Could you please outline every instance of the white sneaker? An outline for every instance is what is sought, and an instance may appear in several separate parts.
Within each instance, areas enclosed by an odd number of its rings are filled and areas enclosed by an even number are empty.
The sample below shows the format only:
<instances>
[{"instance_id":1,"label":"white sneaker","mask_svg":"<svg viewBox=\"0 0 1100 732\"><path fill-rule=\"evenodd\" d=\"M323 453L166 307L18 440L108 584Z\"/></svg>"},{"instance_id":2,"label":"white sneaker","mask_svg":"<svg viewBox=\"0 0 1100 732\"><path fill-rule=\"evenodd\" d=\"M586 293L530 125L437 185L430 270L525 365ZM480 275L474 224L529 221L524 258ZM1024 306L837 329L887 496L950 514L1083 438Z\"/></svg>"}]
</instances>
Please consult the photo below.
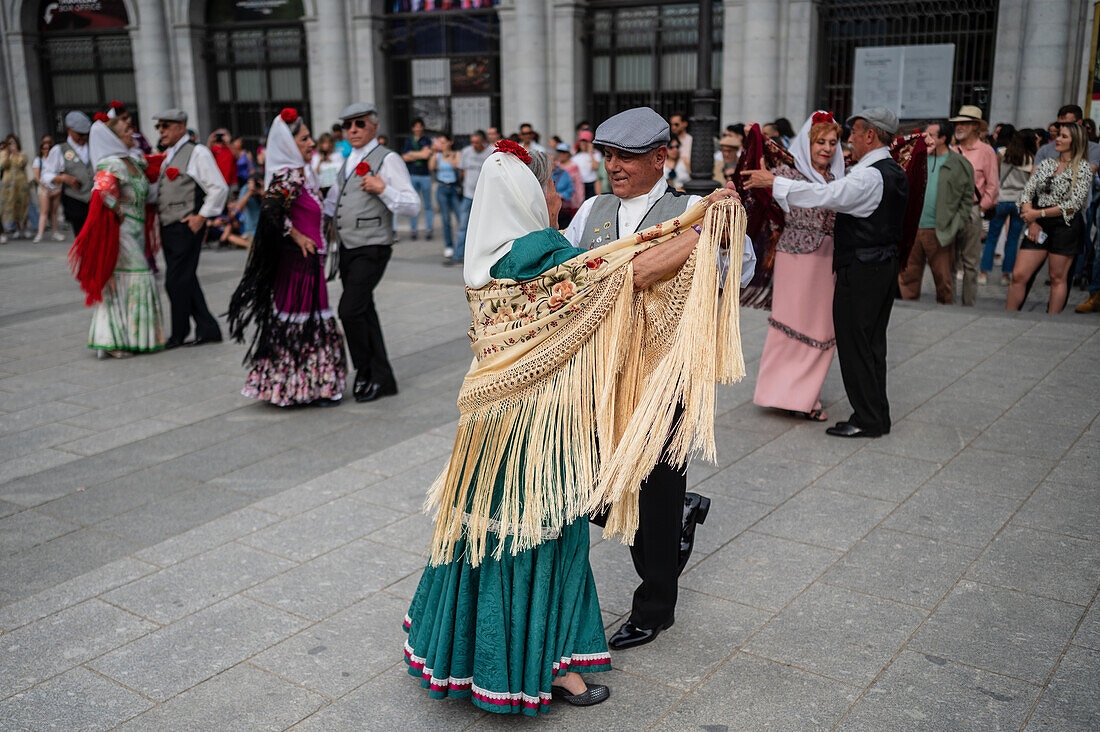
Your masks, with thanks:
<instances>
[{"instance_id":1,"label":"white sneaker","mask_svg":"<svg viewBox=\"0 0 1100 732\"><path fill-rule=\"evenodd\" d=\"M43 240L41 239L43 238L41 234L36 234L34 238L33 239L33 243L39 243Z\"/></svg>"},{"instance_id":2,"label":"white sneaker","mask_svg":"<svg viewBox=\"0 0 1100 732\"><path fill-rule=\"evenodd\" d=\"M57 242L65 241L65 236L60 233L55 231L52 235L52 239Z\"/></svg>"},{"instance_id":3,"label":"white sneaker","mask_svg":"<svg viewBox=\"0 0 1100 732\"><path fill-rule=\"evenodd\" d=\"M0 245L6 244L8 243L8 239L6 235L2 234L0 234Z\"/></svg>"},{"instance_id":4,"label":"white sneaker","mask_svg":"<svg viewBox=\"0 0 1100 732\"><path fill-rule=\"evenodd\" d=\"M983 272L980 272L977 279L977 284L982 285L987 285L988 280L987 273Z\"/></svg>"},{"instance_id":5,"label":"white sneaker","mask_svg":"<svg viewBox=\"0 0 1100 732\"><path fill-rule=\"evenodd\" d=\"M444 258L448 259L453 257L454 251L452 247L445 247L444 252Z\"/></svg>"}]
</instances>

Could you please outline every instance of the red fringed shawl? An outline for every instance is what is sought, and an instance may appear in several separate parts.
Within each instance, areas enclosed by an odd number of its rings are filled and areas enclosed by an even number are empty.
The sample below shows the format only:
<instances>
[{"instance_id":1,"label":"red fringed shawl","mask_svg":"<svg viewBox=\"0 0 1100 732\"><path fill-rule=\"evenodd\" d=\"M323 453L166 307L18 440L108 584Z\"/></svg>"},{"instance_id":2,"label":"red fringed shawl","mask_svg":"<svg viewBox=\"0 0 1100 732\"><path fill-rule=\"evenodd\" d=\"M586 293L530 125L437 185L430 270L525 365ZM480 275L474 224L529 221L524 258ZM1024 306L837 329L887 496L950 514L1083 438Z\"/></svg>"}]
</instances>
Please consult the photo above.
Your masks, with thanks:
<instances>
[{"instance_id":1,"label":"red fringed shawl","mask_svg":"<svg viewBox=\"0 0 1100 732\"><path fill-rule=\"evenodd\" d=\"M119 187L117 177L105 171L100 171L95 174L88 215L85 223L75 240L68 257L71 269L86 296L85 305L90 306L102 301L102 290L113 275L117 262L119 251L120 221L106 200L117 201L119 196Z\"/></svg>"},{"instance_id":2,"label":"red fringed shawl","mask_svg":"<svg viewBox=\"0 0 1100 732\"><path fill-rule=\"evenodd\" d=\"M891 145L891 155L905 171L909 186L909 192L906 211L904 219L902 240L899 245L900 266L904 268L915 240L924 199L927 177L927 147L922 133L915 132L906 137L896 137Z\"/></svg>"}]
</instances>

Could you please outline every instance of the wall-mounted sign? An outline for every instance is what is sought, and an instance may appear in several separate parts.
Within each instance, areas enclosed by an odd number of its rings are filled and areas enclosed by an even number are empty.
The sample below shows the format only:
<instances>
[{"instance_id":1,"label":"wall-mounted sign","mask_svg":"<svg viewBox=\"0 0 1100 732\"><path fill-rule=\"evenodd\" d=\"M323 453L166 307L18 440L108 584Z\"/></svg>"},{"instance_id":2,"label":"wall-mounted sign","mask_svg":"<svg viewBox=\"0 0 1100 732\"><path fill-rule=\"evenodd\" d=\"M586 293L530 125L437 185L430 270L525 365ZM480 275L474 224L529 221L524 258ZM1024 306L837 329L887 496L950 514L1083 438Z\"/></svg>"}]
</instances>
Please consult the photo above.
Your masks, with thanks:
<instances>
[{"instance_id":1,"label":"wall-mounted sign","mask_svg":"<svg viewBox=\"0 0 1100 732\"><path fill-rule=\"evenodd\" d=\"M917 119L949 116L954 66L955 44L936 44L930 45L873 47L856 49L851 113L874 107L886 107L894 111L900 119Z\"/></svg>"},{"instance_id":2,"label":"wall-mounted sign","mask_svg":"<svg viewBox=\"0 0 1100 732\"><path fill-rule=\"evenodd\" d=\"M491 100L489 96L475 96L473 97L455 97L451 99L452 133L460 135L468 135L479 130L484 130L491 125Z\"/></svg>"},{"instance_id":3,"label":"wall-mounted sign","mask_svg":"<svg viewBox=\"0 0 1100 732\"><path fill-rule=\"evenodd\" d=\"M413 59L411 63L412 73L412 92L415 97L447 96L451 94L450 82L451 78L450 60L446 58L430 58L426 59Z\"/></svg>"},{"instance_id":4,"label":"wall-mounted sign","mask_svg":"<svg viewBox=\"0 0 1100 732\"><path fill-rule=\"evenodd\" d=\"M123 0L43 0L40 4L40 10L38 18L39 31L65 31L119 28L128 26L128 15Z\"/></svg>"},{"instance_id":5,"label":"wall-mounted sign","mask_svg":"<svg viewBox=\"0 0 1100 732\"><path fill-rule=\"evenodd\" d=\"M280 20L300 20L304 13L302 0L208 0L207 9L207 22L212 24Z\"/></svg>"}]
</instances>

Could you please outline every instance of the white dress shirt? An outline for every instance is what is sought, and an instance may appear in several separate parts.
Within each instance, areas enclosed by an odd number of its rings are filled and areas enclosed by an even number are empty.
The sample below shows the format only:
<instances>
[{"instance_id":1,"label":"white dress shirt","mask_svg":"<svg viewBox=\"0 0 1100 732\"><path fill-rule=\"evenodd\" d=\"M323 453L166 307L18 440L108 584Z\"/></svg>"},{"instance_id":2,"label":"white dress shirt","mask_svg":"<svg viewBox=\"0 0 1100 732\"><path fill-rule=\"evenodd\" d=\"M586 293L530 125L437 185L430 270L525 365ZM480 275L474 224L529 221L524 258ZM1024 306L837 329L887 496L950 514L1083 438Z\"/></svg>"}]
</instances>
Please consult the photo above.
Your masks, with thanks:
<instances>
[{"instance_id":1,"label":"white dress shirt","mask_svg":"<svg viewBox=\"0 0 1100 732\"><path fill-rule=\"evenodd\" d=\"M416 217L421 211L421 198L412 186L407 166L399 154L391 152L385 156L377 173L385 185L384 190L378 195L384 205L396 216ZM356 166L365 159L378 145L376 137L362 147L353 149L345 161L345 181L350 178ZM342 186L334 185L329 190L324 202L323 211L324 216L331 217L335 216L337 200Z\"/></svg>"},{"instance_id":2,"label":"white dress shirt","mask_svg":"<svg viewBox=\"0 0 1100 732\"><path fill-rule=\"evenodd\" d=\"M867 154L851 167L844 177L828 183L800 181L782 177L775 177L772 190L773 197L783 210L789 212L791 206L806 208L820 207L862 218L870 216L878 207L882 199L884 187L882 175L872 164L890 157L889 147L882 146Z\"/></svg>"},{"instance_id":3,"label":"white dress shirt","mask_svg":"<svg viewBox=\"0 0 1100 732\"><path fill-rule=\"evenodd\" d=\"M652 207L666 192L668 188L666 180L662 177L647 194L628 199L620 199L618 214L618 233L619 237L636 232L641 222ZM564 233L565 238L574 246L581 246L588 217L595 200L594 196L584 202ZM756 257L751 240L746 233L744 240L744 249L741 266L741 286L745 288L752 279L755 272ZM718 263L720 280L724 280L728 266L728 253L719 248ZM687 202L687 208L703 199L698 195L689 195Z\"/></svg>"},{"instance_id":4,"label":"white dress shirt","mask_svg":"<svg viewBox=\"0 0 1100 732\"><path fill-rule=\"evenodd\" d=\"M228 187L211 151L204 145L196 144L191 153L185 173L194 180L204 193L204 200L198 214L207 219L214 219L221 215L225 208L228 195ZM161 170L164 171L171 167L171 162L175 155L190 139L185 135L166 151ZM148 203L157 202L158 186L154 183L150 188Z\"/></svg>"},{"instance_id":5,"label":"white dress shirt","mask_svg":"<svg viewBox=\"0 0 1100 732\"><path fill-rule=\"evenodd\" d=\"M53 183L54 178L64 172L64 162L62 144L58 144L51 148L40 172L40 178L43 184L53 189L57 188ZM89 152L87 144L79 145L69 135L67 141L74 151L85 164L89 164Z\"/></svg>"}]
</instances>

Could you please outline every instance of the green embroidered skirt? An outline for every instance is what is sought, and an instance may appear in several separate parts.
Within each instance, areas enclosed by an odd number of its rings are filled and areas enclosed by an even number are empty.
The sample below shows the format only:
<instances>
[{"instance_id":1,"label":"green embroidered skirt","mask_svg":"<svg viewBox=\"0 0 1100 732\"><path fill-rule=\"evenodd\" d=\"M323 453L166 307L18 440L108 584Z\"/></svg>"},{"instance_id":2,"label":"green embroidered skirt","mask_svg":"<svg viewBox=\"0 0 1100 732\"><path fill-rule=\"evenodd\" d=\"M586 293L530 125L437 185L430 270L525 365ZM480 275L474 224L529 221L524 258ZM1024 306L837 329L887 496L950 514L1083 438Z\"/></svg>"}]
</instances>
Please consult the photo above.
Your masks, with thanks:
<instances>
[{"instance_id":1,"label":"green embroidered skirt","mask_svg":"<svg viewBox=\"0 0 1100 732\"><path fill-rule=\"evenodd\" d=\"M536 715L550 703L552 679L569 671L594 672L612 669L589 559L589 521L584 517L564 527L560 536L514 557L506 550L499 561L489 556L475 569L465 558L465 542L460 540L451 563L425 569L404 624L409 636L404 648L409 674L416 676L432 698L470 698L475 705L490 712Z\"/></svg>"}]
</instances>

